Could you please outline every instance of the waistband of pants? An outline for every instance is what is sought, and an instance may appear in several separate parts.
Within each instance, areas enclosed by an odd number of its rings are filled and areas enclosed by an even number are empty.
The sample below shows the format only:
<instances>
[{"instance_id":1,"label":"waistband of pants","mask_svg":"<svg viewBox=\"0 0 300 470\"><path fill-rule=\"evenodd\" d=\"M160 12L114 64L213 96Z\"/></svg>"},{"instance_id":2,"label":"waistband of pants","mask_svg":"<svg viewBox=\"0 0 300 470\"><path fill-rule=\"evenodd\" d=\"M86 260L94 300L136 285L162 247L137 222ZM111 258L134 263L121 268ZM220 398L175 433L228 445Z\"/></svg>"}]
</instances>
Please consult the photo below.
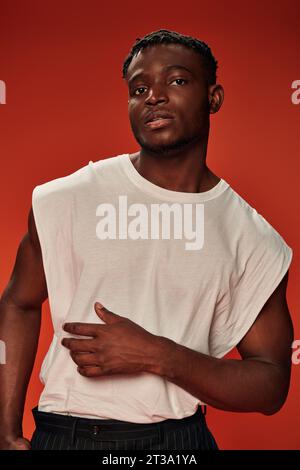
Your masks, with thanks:
<instances>
[{"instance_id":1,"label":"waistband of pants","mask_svg":"<svg viewBox=\"0 0 300 470\"><path fill-rule=\"evenodd\" d=\"M107 420L83 418L79 417L38 411L38 407L33 408L32 412L35 422L37 430L52 432L59 434L67 434L71 436L71 440L74 440L75 435L103 441L115 441L127 439L138 439L153 438L157 437L159 441L165 433L171 431L177 431L195 423L198 423L206 426L205 416L206 412L206 405L202 405L204 409L199 405L196 413L190 416L179 419L168 419L154 423L135 423L122 421L111 419Z\"/></svg>"}]
</instances>

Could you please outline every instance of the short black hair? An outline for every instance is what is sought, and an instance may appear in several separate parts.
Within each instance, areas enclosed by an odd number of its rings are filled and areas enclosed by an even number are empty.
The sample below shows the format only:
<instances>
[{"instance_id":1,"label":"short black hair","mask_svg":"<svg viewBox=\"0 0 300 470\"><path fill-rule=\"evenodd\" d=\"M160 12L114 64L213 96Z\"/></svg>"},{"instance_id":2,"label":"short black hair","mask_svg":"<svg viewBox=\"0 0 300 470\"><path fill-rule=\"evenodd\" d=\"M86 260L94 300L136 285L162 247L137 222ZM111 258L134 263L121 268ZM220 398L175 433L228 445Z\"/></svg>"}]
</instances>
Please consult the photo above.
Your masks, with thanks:
<instances>
[{"instance_id":1,"label":"short black hair","mask_svg":"<svg viewBox=\"0 0 300 470\"><path fill-rule=\"evenodd\" d=\"M204 65L206 72L206 77L208 85L215 84L217 79L216 72L219 64L213 55L209 46L204 42L191 36L187 36L177 32L164 29L159 29L161 30L154 31L146 35L142 38L137 38L130 52L123 63L122 78L126 80L128 68L134 56L141 50L153 45L162 44L172 44L170 43L180 44L188 48L192 49L200 55L202 59L202 64Z\"/></svg>"}]
</instances>

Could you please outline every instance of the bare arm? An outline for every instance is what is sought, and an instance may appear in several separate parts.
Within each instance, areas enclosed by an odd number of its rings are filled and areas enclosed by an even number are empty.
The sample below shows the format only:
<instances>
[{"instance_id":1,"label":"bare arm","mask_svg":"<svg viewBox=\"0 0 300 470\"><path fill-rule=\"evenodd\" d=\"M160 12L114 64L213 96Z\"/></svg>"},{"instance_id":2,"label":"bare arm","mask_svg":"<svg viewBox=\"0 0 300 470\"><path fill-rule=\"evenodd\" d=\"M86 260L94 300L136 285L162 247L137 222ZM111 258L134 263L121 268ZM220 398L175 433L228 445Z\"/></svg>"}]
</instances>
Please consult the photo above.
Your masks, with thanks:
<instances>
[{"instance_id":1,"label":"bare arm","mask_svg":"<svg viewBox=\"0 0 300 470\"><path fill-rule=\"evenodd\" d=\"M6 363L0 365L0 449L9 448L9 443L22 436L22 422L26 393L36 354L40 329L42 304L47 297L47 289L43 266L41 250L36 229L33 213L31 208L28 218L28 232L22 240L19 246L14 267L9 281L0 299L0 339L5 342L6 350Z\"/></svg>"},{"instance_id":2,"label":"bare arm","mask_svg":"<svg viewBox=\"0 0 300 470\"><path fill-rule=\"evenodd\" d=\"M288 272L277 288L267 301L251 328L237 346L243 360L216 358L206 355L185 347L161 336L161 346L158 353L159 359L157 368L153 372L165 377L204 402L214 407L224 410L240 412L260 412L267 415L276 413L283 405L286 399L289 388L291 368L291 347L293 340L293 327L286 300L286 290L288 278Z\"/></svg>"}]
</instances>

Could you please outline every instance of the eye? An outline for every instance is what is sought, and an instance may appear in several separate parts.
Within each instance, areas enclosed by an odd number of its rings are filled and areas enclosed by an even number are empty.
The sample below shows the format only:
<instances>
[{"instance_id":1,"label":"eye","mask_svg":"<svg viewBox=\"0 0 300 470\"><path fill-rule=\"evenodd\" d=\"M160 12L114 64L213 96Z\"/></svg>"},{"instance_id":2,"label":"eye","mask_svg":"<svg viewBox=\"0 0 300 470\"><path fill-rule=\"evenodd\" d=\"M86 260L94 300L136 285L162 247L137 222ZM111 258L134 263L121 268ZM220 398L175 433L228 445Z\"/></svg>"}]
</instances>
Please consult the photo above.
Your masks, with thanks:
<instances>
[{"instance_id":1,"label":"eye","mask_svg":"<svg viewBox=\"0 0 300 470\"><path fill-rule=\"evenodd\" d=\"M172 80L171 84L172 83L175 81L179 81L187 83L187 80L181 78L177 78L173 80Z\"/></svg>"},{"instance_id":2,"label":"eye","mask_svg":"<svg viewBox=\"0 0 300 470\"><path fill-rule=\"evenodd\" d=\"M134 90L133 94L135 95L139 95L142 93L135 93L140 90L144 90L146 88L144 87L140 87L138 88L135 90Z\"/></svg>"}]
</instances>

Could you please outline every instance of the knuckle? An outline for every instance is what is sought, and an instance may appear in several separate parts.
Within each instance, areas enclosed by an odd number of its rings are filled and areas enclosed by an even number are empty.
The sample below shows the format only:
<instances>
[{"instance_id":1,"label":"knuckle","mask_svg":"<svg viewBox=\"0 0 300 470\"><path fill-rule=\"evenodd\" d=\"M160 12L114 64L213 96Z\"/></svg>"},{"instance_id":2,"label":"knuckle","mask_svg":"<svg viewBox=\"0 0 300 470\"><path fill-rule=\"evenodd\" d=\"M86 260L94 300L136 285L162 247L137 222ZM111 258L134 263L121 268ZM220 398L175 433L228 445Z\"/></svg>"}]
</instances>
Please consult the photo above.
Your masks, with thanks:
<instances>
[{"instance_id":1,"label":"knuckle","mask_svg":"<svg viewBox=\"0 0 300 470\"><path fill-rule=\"evenodd\" d=\"M99 353L101 352L97 352L96 354L95 352L95 358L97 362L98 365L101 365L103 359L102 354Z\"/></svg>"},{"instance_id":2,"label":"knuckle","mask_svg":"<svg viewBox=\"0 0 300 470\"><path fill-rule=\"evenodd\" d=\"M90 348L89 348L92 353L97 354L99 353L100 349L99 345L98 347L97 344L91 344Z\"/></svg>"}]
</instances>

